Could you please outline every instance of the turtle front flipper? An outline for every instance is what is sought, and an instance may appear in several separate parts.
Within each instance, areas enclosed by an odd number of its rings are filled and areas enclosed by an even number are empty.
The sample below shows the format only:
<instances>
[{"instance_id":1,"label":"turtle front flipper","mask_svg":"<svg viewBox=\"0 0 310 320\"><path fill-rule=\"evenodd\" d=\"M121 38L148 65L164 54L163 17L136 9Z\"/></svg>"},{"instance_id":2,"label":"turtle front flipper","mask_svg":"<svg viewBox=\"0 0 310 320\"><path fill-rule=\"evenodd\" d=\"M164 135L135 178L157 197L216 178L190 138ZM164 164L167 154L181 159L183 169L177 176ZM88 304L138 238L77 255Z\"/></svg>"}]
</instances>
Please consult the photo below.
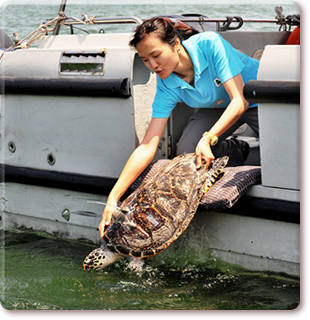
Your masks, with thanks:
<instances>
[{"instance_id":1,"label":"turtle front flipper","mask_svg":"<svg viewBox=\"0 0 310 320\"><path fill-rule=\"evenodd\" d=\"M139 258L130 257L129 268L134 271L142 271L143 269L143 267L145 263L143 259Z\"/></svg>"},{"instance_id":2,"label":"turtle front flipper","mask_svg":"<svg viewBox=\"0 0 310 320\"><path fill-rule=\"evenodd\" d=\"M91 269L102 269L120 259L124 257L123 256L117 253L112 252L107 246L104 242L101 247L94 250L84 259L83 268L84 270Z\"/></svg>"},{"instance_id":3,"label":"turtle front flipper","mask_svg":"<svg viewBox=\"0 0 310 320\"><path fill-rule=\"evenodd\" d=\"M204 184L203 193L204 195L209 190L216 180L219 175L223 170L227 164L229 159L229 157L227 156L223 156L225 157L218 158L212 161L210 167L209 165L208 171L207 178Z\"/></svg>"}]
</instances>

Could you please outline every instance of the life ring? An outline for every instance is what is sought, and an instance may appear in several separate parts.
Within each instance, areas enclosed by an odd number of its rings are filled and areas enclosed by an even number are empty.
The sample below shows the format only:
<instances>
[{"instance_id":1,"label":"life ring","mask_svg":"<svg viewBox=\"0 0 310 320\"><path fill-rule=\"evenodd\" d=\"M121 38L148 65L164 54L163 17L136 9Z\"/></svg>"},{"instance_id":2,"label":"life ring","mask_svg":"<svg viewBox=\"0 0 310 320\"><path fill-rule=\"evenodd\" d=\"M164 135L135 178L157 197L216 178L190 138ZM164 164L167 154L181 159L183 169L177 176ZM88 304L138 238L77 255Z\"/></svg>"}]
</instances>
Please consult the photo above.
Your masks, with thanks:
<instances>
[{"instance_id":1,"label":"life ring","mask_svg":"<svg viewBox=\"0 0 310 320\"><path fill-rule=\"evenodd\" d=\"M288 38L286 42L287 45L300 45L300 25L298 25L292 32Z\"/></svg>"}]
</instances>

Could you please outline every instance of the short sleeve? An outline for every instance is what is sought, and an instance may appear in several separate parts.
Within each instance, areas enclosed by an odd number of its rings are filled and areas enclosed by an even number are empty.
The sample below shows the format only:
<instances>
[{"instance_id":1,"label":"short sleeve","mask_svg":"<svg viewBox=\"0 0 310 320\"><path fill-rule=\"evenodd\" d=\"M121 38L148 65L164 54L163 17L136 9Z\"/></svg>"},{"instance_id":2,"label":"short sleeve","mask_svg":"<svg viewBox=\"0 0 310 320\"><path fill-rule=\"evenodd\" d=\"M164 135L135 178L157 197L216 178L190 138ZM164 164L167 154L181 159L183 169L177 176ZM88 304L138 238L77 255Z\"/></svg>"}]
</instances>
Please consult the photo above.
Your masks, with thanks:
<instances>
[{"instance_id":1,"label":"short sleeve","mask_svg":"<svg viewBox=\"0 0 310 320\"><path fill-rule=\"evenodd\" d=\"M153 111L152 116L154 118L168 118L173 110L177 103L181 101L179 97L175 94L174 90L168 89L159 77L157 79L157 87L156 92L152 106Z\"/></svg>"},{"instance_id":2,"label":"short sleeve","mask_svg":"<svg viewBox=\"0 0 310 320\"><path fill-rule=\"evenodd\" d=\"M213 38L211 49L213 61L212 61L216 72L218 76L222 83L223 83L232 78L238 75L242 71L245 66L234 48L224 39L219 34L214 34L214 40Z\"/></svg>"}]
</instances>

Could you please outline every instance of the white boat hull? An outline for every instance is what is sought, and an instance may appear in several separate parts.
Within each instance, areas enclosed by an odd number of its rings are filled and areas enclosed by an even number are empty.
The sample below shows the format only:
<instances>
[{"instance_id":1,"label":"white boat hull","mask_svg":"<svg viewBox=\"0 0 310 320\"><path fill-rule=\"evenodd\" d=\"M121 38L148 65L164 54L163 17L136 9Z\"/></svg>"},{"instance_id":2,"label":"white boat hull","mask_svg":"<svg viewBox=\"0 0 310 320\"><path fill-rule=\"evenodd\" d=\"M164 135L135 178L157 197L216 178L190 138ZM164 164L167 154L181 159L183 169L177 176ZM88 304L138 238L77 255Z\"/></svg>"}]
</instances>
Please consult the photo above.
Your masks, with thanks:
<instances>
[{"instance_id":1,"label":"white boat hull","mask_svg":"<svg viewBox=\"0 0 310 320\"><path fill-rule=\"evenodd\" d=\"M293 276L300 276L299 254L300 250L299 245L299 223L278 221L220 212L215 212L198 209L196 214L188 230L176 241L178 248L181 243L185 250L192 250L199 255L199 260L208 262L210 255L230 263L242 266L250 270L279 272L283 272ZM86 241L98 244L102 241L99 235L98 228L104 206L86 202L90 201L106 202L106 196L96 195L73 191L12 183L4 183L3 186L1 203L4 222L2 228L9 230L17 230L35 232L44 232L62 238ZM63 212L70 214L68 222L63 216Z\"/></svg>"}]
</instances>

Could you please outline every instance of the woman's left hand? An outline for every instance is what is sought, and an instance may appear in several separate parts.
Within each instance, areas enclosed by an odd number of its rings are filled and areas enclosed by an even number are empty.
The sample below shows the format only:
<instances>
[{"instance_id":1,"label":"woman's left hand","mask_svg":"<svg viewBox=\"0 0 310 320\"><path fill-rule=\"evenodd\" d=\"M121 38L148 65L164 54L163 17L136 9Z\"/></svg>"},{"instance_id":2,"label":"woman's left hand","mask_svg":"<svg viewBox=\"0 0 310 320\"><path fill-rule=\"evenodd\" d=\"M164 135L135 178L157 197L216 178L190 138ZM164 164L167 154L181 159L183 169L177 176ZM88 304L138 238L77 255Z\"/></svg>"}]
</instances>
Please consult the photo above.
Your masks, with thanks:
<instances>
[{"instance_id":1,"label":"woman's left hand","mask_svg":"<svg viewBox=\"0 0 310 320\"><path fill-rule=\"evenodd\" d=\"M244 113L249 107L249 103L245 99L243 95L243 91L244 83L241 74L238 75L226 81L223 85L229 96L231 101L219 119L209 130L214 133L217 137L221 136L224 132L228 130ZM211 150L211 140L209 136L205 134L199 141L196 147L196 161L197 169L201 167L202 159L206 161L207 168L215 158Z\"/></svg>"},{"instance_id":2,"label":"woman's left hand","mask_svg":"<svg viewBox=\"0 0 310 320\"><path fill-rule=\"evenodd\" d=\"M198 170L200 168L202 164L202 160L205 160L207 169L209 167L211 163L215 158L211 150L211 145L210 147L211 139L207 136L205 136L201 138L196 147L196 151L195 149L196 155L196 165Z\"/></svg>"}]
</instances>

